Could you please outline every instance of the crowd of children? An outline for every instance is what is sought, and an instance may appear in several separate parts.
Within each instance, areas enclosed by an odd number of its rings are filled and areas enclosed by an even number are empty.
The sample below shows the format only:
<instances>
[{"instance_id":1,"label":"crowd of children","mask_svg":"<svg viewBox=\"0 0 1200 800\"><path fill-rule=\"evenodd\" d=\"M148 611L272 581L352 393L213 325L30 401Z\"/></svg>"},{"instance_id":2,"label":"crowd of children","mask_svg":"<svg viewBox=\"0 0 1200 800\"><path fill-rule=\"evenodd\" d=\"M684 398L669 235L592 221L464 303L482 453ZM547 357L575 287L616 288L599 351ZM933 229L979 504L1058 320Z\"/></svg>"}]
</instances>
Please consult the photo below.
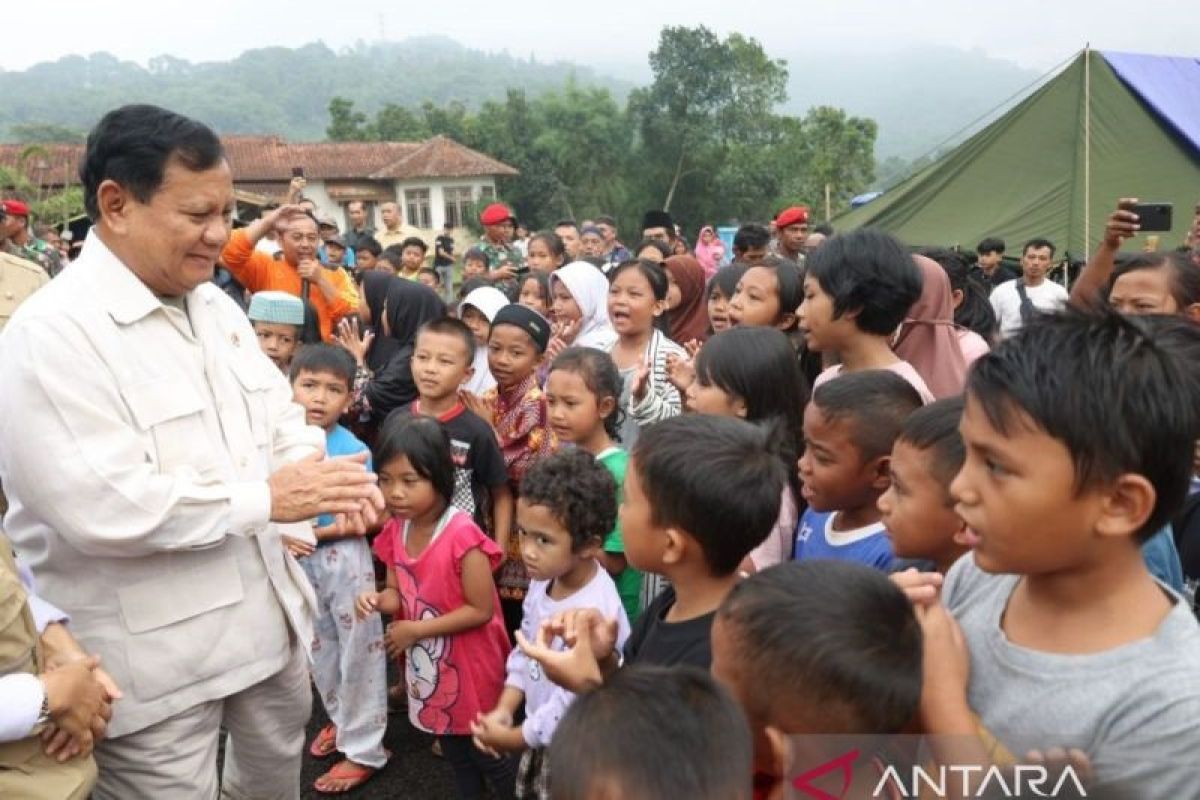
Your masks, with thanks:
<instances>
[{"instance_id":1,"label":"crowd of children","mask_svg":"<svg viewBox=\"0 0 1200 800\"><path fill-rule=\"evenodd\" d=\"M915 255L888 234L868 229L829 237L800 264L769 253L752 225L733 244L738 261L722 267L685 255L600 265L570 260L555 234L529 239L528 265L510 296L488 283L487 254L469 250L456 314L420 283L379 272L365 275L358 323L344 322L336 345L300 345L305 308L287 295L257 294L249 311L264 352L290 376L296 401L326 434L330 455L370 449L390 517L370 544L318 519L313 540L288 539L320 601L312 675L331 722L309 746L313 758L342 755L314 788L332 794L356 787L386 765L387 657L402 663L401 695L413 727L435 735L461 797L783 798L791 777L840 756L834 736L867 736L880 747L846 768L841 797L917 796L895 776L883 737L903 733L927 735L933 762L1016 773L1057 760L1079 774L1091 797L1200 798L1193 754L1200 743L1200 630L1185 592L1200 545L1184 503L1195 488L1195 442L1199 440L1200 264L1181 255L1089 264L1077 310L1030 316L1002 342L975 279L951 250ZM1115 214L1109 234L1137 227ZM582 229L584 252L597 229Z\"/></svg>"}]
</instances>

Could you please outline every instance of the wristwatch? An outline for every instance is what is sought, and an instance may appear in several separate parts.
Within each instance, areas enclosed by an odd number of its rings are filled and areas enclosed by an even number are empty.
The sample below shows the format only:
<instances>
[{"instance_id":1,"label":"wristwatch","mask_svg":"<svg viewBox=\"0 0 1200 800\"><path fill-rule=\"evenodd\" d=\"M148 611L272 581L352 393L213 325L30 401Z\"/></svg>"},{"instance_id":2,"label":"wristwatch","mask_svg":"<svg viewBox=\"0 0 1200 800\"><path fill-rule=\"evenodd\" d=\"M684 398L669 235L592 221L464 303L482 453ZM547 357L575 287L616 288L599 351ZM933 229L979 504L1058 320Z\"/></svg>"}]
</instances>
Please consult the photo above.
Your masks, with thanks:
<instances>
[{"instance_id":1,"label":"wristwatch","mask_svg":"<svg viewBox=\"0 0 1200 800\"><path fill-rule=\"evenodd\" d=\"M35 727L49 723L51 720L50 706L48 692L46 687L44 681L38 681L42 684L43 690L43 699L40 708L38 717L35 724Z\"/></svg>"}]
</instances>

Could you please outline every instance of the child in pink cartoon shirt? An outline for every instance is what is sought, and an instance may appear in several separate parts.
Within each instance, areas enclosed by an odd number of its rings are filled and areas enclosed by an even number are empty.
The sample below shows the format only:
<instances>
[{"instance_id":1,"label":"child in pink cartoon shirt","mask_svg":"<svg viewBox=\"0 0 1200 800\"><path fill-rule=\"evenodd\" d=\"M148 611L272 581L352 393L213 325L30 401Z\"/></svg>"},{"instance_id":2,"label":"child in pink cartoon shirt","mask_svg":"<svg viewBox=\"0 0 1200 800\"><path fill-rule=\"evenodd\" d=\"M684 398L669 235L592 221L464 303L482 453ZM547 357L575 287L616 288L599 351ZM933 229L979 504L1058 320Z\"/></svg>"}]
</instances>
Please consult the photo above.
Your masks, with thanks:
<instances>
[{"instance_id":1,"label":"child in pink cartoon shirt","mask_svg":"<svg viewBox=\"0 0 1200 800\"><path fill-rule=\"evenodd\" d=\"M376 450L375 464L382 492L393 517L375 541L374 551L387 567L387 587L381 592L365 592L358 597L357 610L361 616L378 611L394 617L384 637L390 655L405 653L409 716L414 727L438 736L462 798L481 798L485 777L496 797L513 798L516 765L509 759L489 757L473 747L469 732L473 719L495 707L503 688L506 661L510 648L492 575L503 559L499 547L481 531L470 516L451 505L456 476L448 437L434 418L401 418L385 427Z\"/></svg>"}]
</instances>

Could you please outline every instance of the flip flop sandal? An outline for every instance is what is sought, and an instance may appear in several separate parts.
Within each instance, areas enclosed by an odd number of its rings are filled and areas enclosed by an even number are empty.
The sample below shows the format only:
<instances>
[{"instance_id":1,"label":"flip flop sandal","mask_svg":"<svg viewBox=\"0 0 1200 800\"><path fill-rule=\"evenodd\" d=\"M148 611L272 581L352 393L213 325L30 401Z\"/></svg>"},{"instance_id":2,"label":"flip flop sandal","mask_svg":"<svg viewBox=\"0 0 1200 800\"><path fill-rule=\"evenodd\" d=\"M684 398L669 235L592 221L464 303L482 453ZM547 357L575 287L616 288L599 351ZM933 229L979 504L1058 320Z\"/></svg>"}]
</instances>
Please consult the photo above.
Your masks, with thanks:
<instances>
[{"instance_id":1,"label":"flip flop sandal","mask_svg":"<svg viewBox=\"0 0 1200 800\"><path fill-rule=\"evenodd\" d=\"M371 767L357 764L348 760L342 760L334 765L328 772L318 778L313 786L314 790L321 794L341 794L349 792L361 786L377 773L379 768ZM341 780L351 781L344 788L336 790L323 789L318 785L322 779Z\"/></svg>"},{"instance_id":2,"label":"flip flop sandal","mask_svg":"<svg viewBox=\"0 0 1200 800\"><path fill-rule=\"evenodd\" d=\"M337 752L336 747L336 726L332 724L326 724L314 739L309 749L309 754L316 759L325 758Z\"/></svg>"}]
</instances>

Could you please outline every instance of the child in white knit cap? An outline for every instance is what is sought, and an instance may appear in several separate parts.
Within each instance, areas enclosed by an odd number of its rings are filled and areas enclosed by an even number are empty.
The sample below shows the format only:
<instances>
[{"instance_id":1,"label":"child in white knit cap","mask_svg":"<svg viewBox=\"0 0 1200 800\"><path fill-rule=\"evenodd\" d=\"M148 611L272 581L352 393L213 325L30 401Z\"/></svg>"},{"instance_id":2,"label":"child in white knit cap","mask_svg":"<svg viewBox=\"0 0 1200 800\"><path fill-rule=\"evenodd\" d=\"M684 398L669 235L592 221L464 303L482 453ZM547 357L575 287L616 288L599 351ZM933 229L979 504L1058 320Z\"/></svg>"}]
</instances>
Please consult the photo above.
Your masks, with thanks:
<instances>
[{"instance_id":1,"label":"child in white knit cap","mask_svg":"<svg viewBox=\"0 0 1200 800\"><path fill-rule=\"evenodd\" d=\"M280 291L262 291L253 295L248 313L263 352L277 365L284 374L288 373L291 361L299 345L304 322L304 306L300 298Z\"/></svg>"}]
</instances>

